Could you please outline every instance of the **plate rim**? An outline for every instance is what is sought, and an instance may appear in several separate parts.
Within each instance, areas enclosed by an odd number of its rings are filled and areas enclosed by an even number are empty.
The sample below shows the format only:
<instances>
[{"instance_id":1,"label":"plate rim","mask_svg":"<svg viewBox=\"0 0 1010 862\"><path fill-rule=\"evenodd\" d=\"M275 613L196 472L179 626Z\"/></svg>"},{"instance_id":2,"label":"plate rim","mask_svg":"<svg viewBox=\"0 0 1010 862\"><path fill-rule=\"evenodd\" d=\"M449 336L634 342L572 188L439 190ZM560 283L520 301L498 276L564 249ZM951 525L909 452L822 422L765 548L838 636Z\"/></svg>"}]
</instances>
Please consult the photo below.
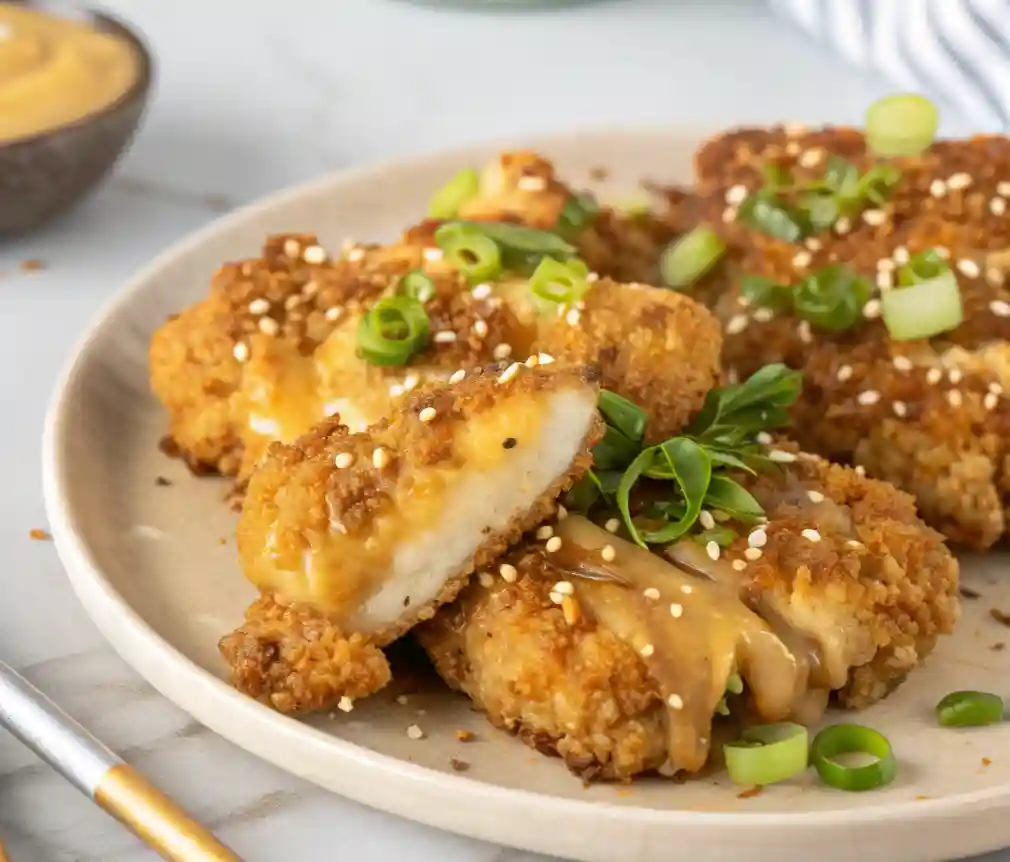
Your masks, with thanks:
<instances>
[{"instance_id":1,"label":"plate rim","mask_svg":"<svg viewBox=\"0 0 1010 862\"><path fill-rule=\"evenodd\" d=\"M615 819L627 828L642 827L766 830L880 826L907 821L920 822L941 818L951 825L997 808L1010 810L1010 783L948 797L892 802L878 806L807 811L706 811L667 809L571 799L519 788L507 787L437 770L360 746L278 713L245 696L190 659L148 625L107 578L80 531L64 488L68 480L65 450L69 396L105 323L144 291L161 270L218 235L237 228L265 211L308 196L362 183L391 170L425 170L437 163L465 160L476 151L510 149L519 146L548 150L555 146L570 146L574 140L698 139L714 129L710 124L671 123L624 126L592 126L571 131L495 138L374 161L331 172L270 193L208 223L173 242L132 275L108 302L86 323L57 376L45 413L41 449L44 504L56 550L77 598L102 635L126 663L172 703L227 740L288 773L295 774L282 757L271 757L244 737L277 737L307 750L322 744L369 774L377 770L403 786L400 793L433 792L448 799L462 793L489 810L546 809L572 827L599 818ZM405 803L376 802L384 795L365 791L340 795L454 833L500 842L479 828L462 829L448 816L421 817ZM238 712L250 732L229 733L215 717ZM165 685L165 677L150 670L156 665L168 669L187 686ZM517 840L511 845L546 853L542 844L525 846ZM970 852L984 852L998 848L983 846ZM179 693L188 686L191 696Z\"/></svg>"}]
</instances>

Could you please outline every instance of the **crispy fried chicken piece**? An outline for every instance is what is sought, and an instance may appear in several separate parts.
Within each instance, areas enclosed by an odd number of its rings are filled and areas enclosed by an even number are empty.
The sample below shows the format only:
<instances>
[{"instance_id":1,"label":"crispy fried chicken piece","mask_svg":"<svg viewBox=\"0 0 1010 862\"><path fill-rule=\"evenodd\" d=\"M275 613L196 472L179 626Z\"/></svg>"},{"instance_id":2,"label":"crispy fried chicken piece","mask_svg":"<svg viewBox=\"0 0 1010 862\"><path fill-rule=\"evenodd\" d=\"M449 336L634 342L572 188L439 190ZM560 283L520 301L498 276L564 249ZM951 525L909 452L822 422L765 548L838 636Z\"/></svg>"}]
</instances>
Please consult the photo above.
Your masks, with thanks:
<instances>
[{"instance_id":1,"label":"crispy fried chicken piece","mask_svg":"<svg viewBox=\"0 0 1010 862\"><path fill-rule=\"evenodd\" d=\"M697 408L718 374L720 329L713 315L689 298L667 291L599 279L578 306L553 317L537 312L529 300L526 281L507 274L494 283L470 288L434 246L432 223L410 231L397 245L353 248L341 260L306 264L323 253L312 237L278 237L268 241L261 259L225 265L215 278L209 296L164 325L152 338L150 353L152 386L169 411L171 441L193 467L247 478L273 440L289 442L334 413L355 432L393 413L406 393L419 384L510 357L521 361L536 353L569 365L595 364L602 370L603 384L652 408L657 431L679 425ZM402 367L377 367L358 357L357 332L360 319L377 299L392 292L402 274L422 267L435 284L436 296L425 305L433 334L430 343Z\"/></svg>"},{"instance_id":2,"label":"crispy fried chicken piece","mask_svg":"<svg viewBox=\"0 0 1010 862\"><path fill-rule=\"evenodd\" d=\"M949 633L958 614L957 565L937 534L917 519L911 497L811 456L749 484L769 517L749 552L745 533L715 561L691 538L667 549L668 562L573 515L555 524L556 549L532 539L492 567L493 580L476 581L416 632L440 674L453 687L469 695L494 723L545 753L556 753L582 777L627 780L644 771L697 772L709 759L715 712L735 673L747 684L742 698L731 699L734 715L749 723L783 719L816 722L832 691L845 706L862 707L884 696L927 656L939 634Z\"/></svg>"},{"instance_id":3,"label":"crispy fried chicken piece","mask_svg":"<svg viewBox=\"0 0 1010 862\"><path fill-rule=\"evenodd\" d=\"M538 368L514 365L470 373L460 382L425 386L408 396L394 418L357 434L331 419L290 445L274 444L250 482L236 534L244 572L266 597L250 612L246 626L221 644L237 686L282 708L316 707L364 678L366 685L378 679L372 645L385 646L457 594L476 567L488 565L525 531L537 525L554 511L557 498L582 476L591 463L591 448L603 433L596 407L596 375L557 366ZM347 657L363 659L369 667L334 669ZM277 611L276 604L296 604L290 612ZM312 609L309 621L299 608Z\"/></svg>"},{"instance_id":4,"label":"crispy fried chicken piece","mask_svg":"<svg viewBox=\"0 0 1010 862\"><path fill-rule=\"evenodd\" d=\"M734 218L741 199L764 183L761 167L771 162L790 169L799 183L821 177L828 155L842 156L864 170L872 164L860 132L833 127L811 132L778 128L767 130L745 129L725 133L704 144L695 160L707 219L734 247L722 272L724 289L713 307L725 328L724 362L729 374L744 377L766 363L782 361L806 373L803 394L794 409L794 435L803 446L835 460L850 461L916 495L923 517L957 544L985 549L1006 535L1010 521L1010 367L1010 293L1004 283L1010 260L1010 219L1005 217L1010 169L1010 138L982 136L965 141L939 141L920 158L896 160L902 178L885 206L865 210L860 217L838 219L833 229L800 245L767 236ZM949 256L964 301L964 322L954 330L927 341L893 341L879 317L879 297L873 297L864 309L864 322L844 334L815 329L799 318L752 305L740 293L741 274L763 275L783 284L794 284L833 261L850 264L881 291L892 288L895 270L913 254L930 248Z\"/></svg>"}]
</instances>

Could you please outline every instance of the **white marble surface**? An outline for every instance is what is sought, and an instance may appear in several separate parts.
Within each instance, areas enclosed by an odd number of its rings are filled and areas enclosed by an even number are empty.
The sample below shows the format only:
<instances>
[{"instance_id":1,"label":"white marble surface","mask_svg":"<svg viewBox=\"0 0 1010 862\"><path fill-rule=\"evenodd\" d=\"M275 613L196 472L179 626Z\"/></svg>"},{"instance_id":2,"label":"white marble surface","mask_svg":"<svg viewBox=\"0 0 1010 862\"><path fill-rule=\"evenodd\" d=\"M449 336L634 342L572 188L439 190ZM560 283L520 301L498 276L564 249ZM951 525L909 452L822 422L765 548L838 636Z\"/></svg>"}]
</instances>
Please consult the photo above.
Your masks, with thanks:
<instances>
[{"instance_id":1,"label":"white marble surface","mask_svg":"<svg viewBox=\"0 0 1010 862\"><path fill-rule=\"evenodd\" d=\"M212 827L251 862L306 862L320 858L533 862L533 857L436 832L332 797L257 761L203 729L152 691L107 647L74 600L51 544L28 539L29 529L44 526L38 450L43 413L51 385L77 334L131 273L160 249L213 218L222 206L247 201L280 187L342 166L488 137L618 123L769 121L784 117L813 121L857 121L865 104L888 89L885 82L862 78L768 17L760 0L618 0L565 10L498 15L424 9L391 0L201 0L122 0L106 3L144 29L159 59L158 91L142 134L111 180L73 214L31 238L0 244L0 444L4 473L0 486L0 535L7 559L0 572L0 653ZM8 737L0 736L0 834L16 862L146 861L154 856ZM23 273L18 264L32 257L47 263L42 272ZM947 131L964 131L954 110L947 112ZM989 862L1010 862L1010 853L989 857Z\"/></svg>"}]
</instances>

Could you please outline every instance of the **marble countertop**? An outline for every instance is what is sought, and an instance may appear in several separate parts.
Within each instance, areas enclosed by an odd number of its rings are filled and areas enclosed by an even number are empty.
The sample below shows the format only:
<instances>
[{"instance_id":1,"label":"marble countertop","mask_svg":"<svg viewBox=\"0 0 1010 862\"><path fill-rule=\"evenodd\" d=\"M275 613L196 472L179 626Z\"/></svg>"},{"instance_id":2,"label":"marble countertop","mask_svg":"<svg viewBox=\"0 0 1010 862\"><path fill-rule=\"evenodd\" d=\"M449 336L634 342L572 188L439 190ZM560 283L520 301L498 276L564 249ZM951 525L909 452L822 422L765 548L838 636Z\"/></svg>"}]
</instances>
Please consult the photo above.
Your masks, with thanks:
<instances>
[{"instance_id":1,"label":"marble countertop","mask_svg":"<svg viewBox=\"0 0 1010 862\"><path fill-rule=\"evenodd\" d=\"M234 206L296 181L355 164L474 140L594 125L677 122L710 124L781 119L858 122L865 104L888 90L887 83L858 75L770 17L760 0L620 0L564 9L498 15L418 7L393 0L246 0L240 3L119 1L104 3L144 30L159 60L157 92L142 133L111 179L71 215L31 237L0 244L0 401L8 418L0 427L5 478L0 484L0 534L8 559L0 574L0 654L216 831L250 862L308 862L329 854L360 860L532 862L535 857L437 832L331 796L254 759L198 725L154 692L108 648L73 597L51 543L29 539L30 529L45 528L39 465L40 428L51 386L80 330L132 273L162 248ZM15 862L139 862L154 855L9 738L0 735L0 834ZM946 132L966 132L955 110L946 111ZM45 267L28 273L20 264L34 258ZM1009 853L989 856L987 862L1010 862Z\"/></svg>"}]
</instances>

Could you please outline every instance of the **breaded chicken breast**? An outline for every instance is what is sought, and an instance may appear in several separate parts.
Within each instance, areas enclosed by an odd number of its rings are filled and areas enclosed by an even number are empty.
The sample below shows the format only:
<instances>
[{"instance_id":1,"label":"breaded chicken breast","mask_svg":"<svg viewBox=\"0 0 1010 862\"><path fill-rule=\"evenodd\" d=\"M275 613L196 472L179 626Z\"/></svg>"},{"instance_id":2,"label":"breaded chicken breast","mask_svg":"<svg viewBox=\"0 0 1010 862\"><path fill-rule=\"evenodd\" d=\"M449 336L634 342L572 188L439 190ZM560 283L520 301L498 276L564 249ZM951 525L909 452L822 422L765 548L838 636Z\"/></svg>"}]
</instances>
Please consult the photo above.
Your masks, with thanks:
<instances>
[{"instance_id":1,"label":"breaded chicken breast","mask_svg":"<svg viewBox=\"0 0 1010 862\"><path fill-rule=\"evenodd\" d=\"M919 521L911 497L813 456L803 456L779 471L741 481L763 505L767 521L741 534L720 553L688 537L656 554L611 533L575 514L555 523L548 541L545 529L498 562L416 633L443 678L486 712L491 722L540 750L561 756L570 769L583 777L625 780L645 771L696 773L707 763L728 702L733 722L817 721L832 692L845 706L862 707L884 696L927 656L939 635L949 633L959 613L956 562L938 534Z\"/></svg>"},{"instance_id":2,"label":"breaded chicken breast","mask_svg":"<svg viewBox=\"0 0 1010 862\"><path fill-rule=\"evenodd\" d=\"M596 373L557 366L532 368L514 364L470 373L451 384L429 384L408 395L394 417L356 434L333 418L289 445L273 444L250 482L236 536L244 573L266 597L252 607L245 626L221 644L236 685L282 709L300 709L342 696L360 696L362 685L386 680L375 668L379 653L372 647L388 644L456 595L475 568L488 565L525 532L553 513L557 498L584 474L592 462L591 449L604 432L597 411ZM313 687L316 673L327 682L324 698ZM366 670L344 667L344 659L365 661Z\"/></svg>"},{"instance_id":3,"label":"breaded chicken breast","mask_svg":"<svg viewBox=\"0 0 1010 862\"><path fill-rule=\"evenodd\" d=\"M833 459L851 462L915 495L923 517L957 544L984 549L1005 537L1010 523L1010 321L1010 294L1005 283L1010 257L1010 138L978 137L964 141L938 141L920 157L894 160L883 166L868 153L862 134L849 128L734 130L710 140L697 152L696 167L707 221L732 247L721 271L723 287L713 306L725 329L724 361L728 374L744 376L768 362L784 362L805 372L804 394L794 408L794 436L805 447ZM961 321L953 311L947 331L921 340L897 340L881 318L881 298L898 288L910 261L923 254L949 266L960 290ZM848 171L854 177L849 193L875 176L873 199L852 199L847 210L819 233L807 227L791 241L789 221L770 228L769 211L755 217L750 202L770 193L772 181L802 191ZM839 263L864 279L866 290L851 326L819 324L806 280ZM779 286L764 299L744 279L755 275ZM806 309L791 306L790 291L806 291ZM767 200L791 205L789 190ZM910 314L930 314L929 307Z\"/></svg>"},{"instance_id":4,"label":"breaded chicken breast","mask_svg":"<svg viewBox=\"0 0 1010 862\"><path fill-rule=\"evenodd\" d=\"M597 278L578 302L547 313L531 301L527 277L508 271L472 285L436 243L434 223L409 230L401 242L388 246L353 247L337 260L330 260L312 236L288 236L269 239L260 259L225 265L214 278L209 296L165 324L152 337L150 359L152 387L169 412L169 435L175 449L195 468L247 478L272 441L290 442L328 416L336 415L355 432L397 411L403 398L419 384L506 359L597 365L606 386L652 406L658 427L679 425L697 408L718 374L719 325L709 312L689 298L666 291ZM381 301L399 299L408 275L427 284L423 311L429 335L407 359L394 365L377 364L361 353L362 323ZM664 369L662 381L653 371Z\"/></svg>"}]
</instances>

